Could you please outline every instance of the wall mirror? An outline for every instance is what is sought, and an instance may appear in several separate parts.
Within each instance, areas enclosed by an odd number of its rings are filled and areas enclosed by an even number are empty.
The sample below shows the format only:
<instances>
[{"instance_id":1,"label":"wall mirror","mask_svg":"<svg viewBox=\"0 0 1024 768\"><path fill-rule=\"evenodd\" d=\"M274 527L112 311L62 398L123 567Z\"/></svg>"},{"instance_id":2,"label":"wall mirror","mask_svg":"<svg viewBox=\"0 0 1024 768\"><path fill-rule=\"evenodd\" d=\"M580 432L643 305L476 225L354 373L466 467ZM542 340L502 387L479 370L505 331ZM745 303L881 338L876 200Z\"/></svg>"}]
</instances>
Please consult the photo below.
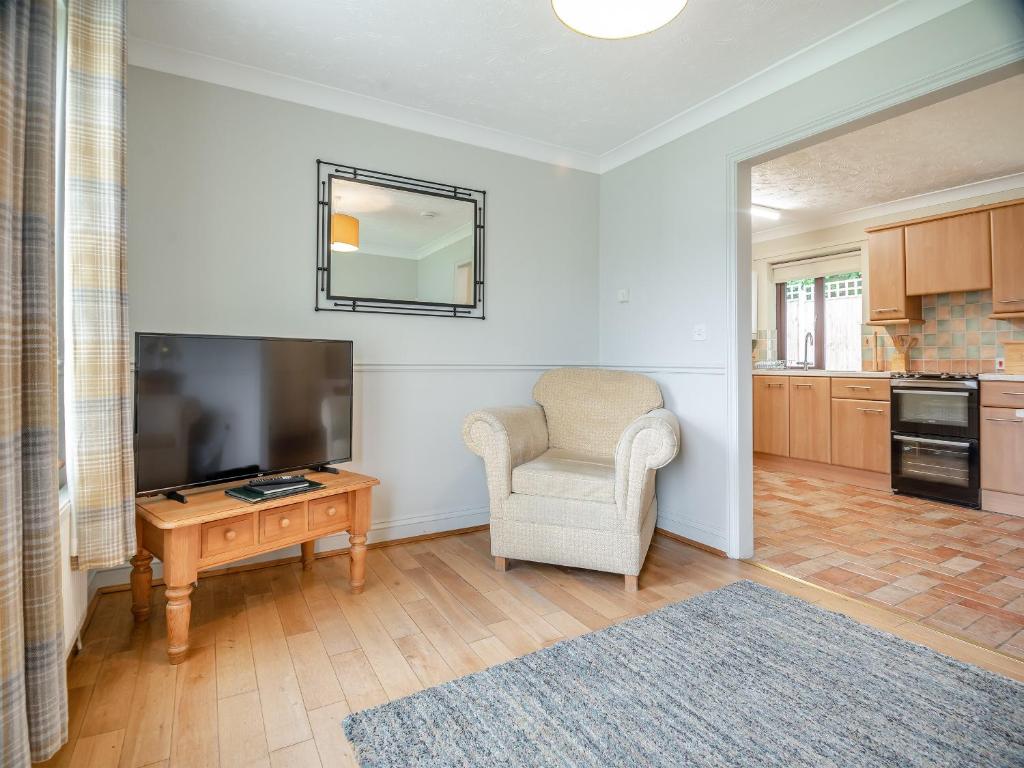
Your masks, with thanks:
<instances>
[{"instance_id":1,"label":"wall mirror","mask_svg":"<svg viewBox=\"0 0 1024 768\"><path fill-rule=\"evenodd\" d=\"M317 231L317 310L324 310L484 318L484 191L361 169L318 160Z\"/></svg>"}]
</instances>

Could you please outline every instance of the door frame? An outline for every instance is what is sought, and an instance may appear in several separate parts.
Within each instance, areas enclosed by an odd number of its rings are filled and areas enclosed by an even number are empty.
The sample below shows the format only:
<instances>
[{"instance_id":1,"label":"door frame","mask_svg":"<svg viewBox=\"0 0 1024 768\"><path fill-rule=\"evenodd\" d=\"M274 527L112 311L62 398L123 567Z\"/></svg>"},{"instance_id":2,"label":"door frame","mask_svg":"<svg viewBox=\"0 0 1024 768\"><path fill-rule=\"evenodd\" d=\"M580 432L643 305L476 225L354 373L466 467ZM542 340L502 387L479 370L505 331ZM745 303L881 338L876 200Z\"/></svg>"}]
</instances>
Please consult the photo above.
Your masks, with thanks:
<instances>
[{"instance_id":1,"label":"door frame","mask_svg":"<svg viewBox=\"0 0 1024 768\"><path fill-rule=\"evenodd\" d=\"M1024 71L1019 51L1013 48L979 56L966 62L937 71L930 76L885 92L872 99L829 113L795 128L775 134L755 143L737 148L726 155L723 171L726 175L726 278L727 282L726 345L726 395L728 440L727 525L727 555L732 558L750 558L754 552L752 404L752 366L750 356L751 301L750 266L752 259L752 229L748 211L751 203L751 169L754 165L1000 80Z\"/></svg>"}]
</instances>

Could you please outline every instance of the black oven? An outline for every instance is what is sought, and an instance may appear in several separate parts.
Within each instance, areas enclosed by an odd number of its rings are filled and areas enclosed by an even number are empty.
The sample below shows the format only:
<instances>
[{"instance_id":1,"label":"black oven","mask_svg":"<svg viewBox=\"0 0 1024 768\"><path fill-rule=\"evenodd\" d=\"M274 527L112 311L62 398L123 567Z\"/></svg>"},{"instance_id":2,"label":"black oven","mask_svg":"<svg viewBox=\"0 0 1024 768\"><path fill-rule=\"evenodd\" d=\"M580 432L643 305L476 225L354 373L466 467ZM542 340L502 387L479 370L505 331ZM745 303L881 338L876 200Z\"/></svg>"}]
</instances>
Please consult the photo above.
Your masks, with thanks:
<instances>
[{"instance_id":1,"label":"black oven","mask_svg":"<svg viewBox=\"0 0 1024 768\"><path fill-rule=\"evenodd\" d=\"M919 374L893 378L891 390L891 423L892 439L891 456L892 488L896 492L978 507L980 500L979 423L978 382L976 377Z\"/></svg>"}]
</instances>

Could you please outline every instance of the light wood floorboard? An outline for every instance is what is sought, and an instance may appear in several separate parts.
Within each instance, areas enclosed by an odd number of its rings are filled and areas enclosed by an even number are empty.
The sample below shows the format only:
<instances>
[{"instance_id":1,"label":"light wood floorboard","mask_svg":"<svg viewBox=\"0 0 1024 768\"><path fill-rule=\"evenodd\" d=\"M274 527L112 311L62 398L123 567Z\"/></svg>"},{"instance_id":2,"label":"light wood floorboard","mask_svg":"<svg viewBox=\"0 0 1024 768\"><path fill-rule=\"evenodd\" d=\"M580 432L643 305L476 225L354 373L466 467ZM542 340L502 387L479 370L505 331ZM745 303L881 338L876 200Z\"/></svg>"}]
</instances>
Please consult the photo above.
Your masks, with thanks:
<instances>
[{"instance_id":1,"label":"light wood floorboard","mask_svg":"<svg viewBox=\"0 0 1024 768\"><path fill-rule=\"evenodd\" d=\"M517 562L506 572L494 572L486 530L379 549L369 552L366 591L352 596L347 585L349 561L345 556L319 559L311 572L295 564L202 579L196 593L196 629L187 661L173 668L165 660L162 590L154 590L152 619L146 624L133 626L127 593L103 595L69 669L71 741L47 765L122 768L356 766L340 723L349 712L374 706L744 578L754 580L990 670L1024 681L1024 663L924 625L907 617L749 563L727 560L661 536L655 537L636 595L623 592L621 576Z\"/></svg>"}]
</instances>

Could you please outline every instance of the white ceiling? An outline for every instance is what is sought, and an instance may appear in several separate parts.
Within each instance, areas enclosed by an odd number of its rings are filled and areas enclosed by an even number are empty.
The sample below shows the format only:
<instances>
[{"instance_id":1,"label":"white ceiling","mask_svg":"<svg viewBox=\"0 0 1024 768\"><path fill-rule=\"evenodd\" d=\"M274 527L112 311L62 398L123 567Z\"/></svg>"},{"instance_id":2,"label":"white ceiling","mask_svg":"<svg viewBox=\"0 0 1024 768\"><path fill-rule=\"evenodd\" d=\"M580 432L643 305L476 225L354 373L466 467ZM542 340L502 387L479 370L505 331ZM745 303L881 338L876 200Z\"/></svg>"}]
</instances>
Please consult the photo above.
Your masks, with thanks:
<instances>
[{"instance_id":1,"label":"white ceiling","mask_svg":"<svg viewBox=\"0 0 1024 768\"><path fill-rule=\"evenodd\" d=\"M174 67L152 62L175 59L177 68L195 72L199 65L181 65L182 50L213 58L206 67L230 62L376 99L590 157L599 157L730 89L750 84L750 80L842 30L871 28L872 40L858 40L865 46L896 33L959 4L965 0L930 0L929 4L916 3L913 20L905 3L882 23L875 12L900 3L879 0L691 0L676 20L655 33L626 41L593 40L570 31L557 20L547 0L289 0L130 0L128 5L129 61L171 71ZM849 46L834 45L835 56L849 55ZM794 80L809 73L789 72Z\"/></svg>"},{"instance_id":2,"label":"white ceiling","mask_svg":"<svg viewBox=\"0 0 1024 768\"><path fill-rule=\"evenodd\" d=\"M1024 75L1018 75L757 165L752 170L752 202L783 210L780 221L753 219L755 232L804 224L826 224L839 214L1024 172Z\"/></svg>"}]
</instances>

